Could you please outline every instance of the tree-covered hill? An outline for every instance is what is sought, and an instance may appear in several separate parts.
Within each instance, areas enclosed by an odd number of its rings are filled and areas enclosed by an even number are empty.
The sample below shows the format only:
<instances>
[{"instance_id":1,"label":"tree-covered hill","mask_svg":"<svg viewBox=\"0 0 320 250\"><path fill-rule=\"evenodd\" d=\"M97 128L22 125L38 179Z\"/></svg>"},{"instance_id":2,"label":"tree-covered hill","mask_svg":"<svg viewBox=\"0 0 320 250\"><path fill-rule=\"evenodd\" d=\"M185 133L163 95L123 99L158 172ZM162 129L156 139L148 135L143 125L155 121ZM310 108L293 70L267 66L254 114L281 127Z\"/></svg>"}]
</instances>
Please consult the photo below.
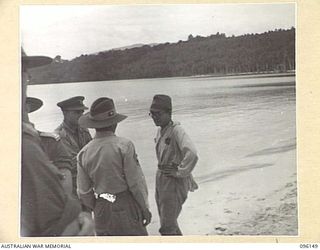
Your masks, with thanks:
<instances>
[{"instance_id":1,"label":"tree-covered hill","mask_svg":"<svg viewBox=\"0 0 320 250\"><path fill-rule=\"evenodd\" d=\"M124 79L149 78L214 74L220 75L225 74L231 74L255 72L283 72L295 69L295 28L288 30L279 30L271 31L260 34L249 34L238 36L227 37L223 34L218 33L209 37L189 36L187 41L180 41L176 43L170 43L160 44L153 46L145 45L140 47L122 50L113 50L101 52L93 55L82 55L70 61L62 60L58 55L52 64L32 70L32 83L76 82Z\"/></svg>"}]
</instances>

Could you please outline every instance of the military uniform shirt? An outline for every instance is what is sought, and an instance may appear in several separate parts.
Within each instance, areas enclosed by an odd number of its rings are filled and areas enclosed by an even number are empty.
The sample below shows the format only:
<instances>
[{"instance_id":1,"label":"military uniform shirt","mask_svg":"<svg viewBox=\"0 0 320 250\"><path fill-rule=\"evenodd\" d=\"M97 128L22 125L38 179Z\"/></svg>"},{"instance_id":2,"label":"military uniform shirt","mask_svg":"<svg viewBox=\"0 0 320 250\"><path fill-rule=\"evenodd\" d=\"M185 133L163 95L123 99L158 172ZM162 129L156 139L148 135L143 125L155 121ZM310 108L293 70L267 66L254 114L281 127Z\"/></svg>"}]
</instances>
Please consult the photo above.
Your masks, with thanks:
<instances>
[{"instance_id":1,"label":"military uniform shirt","mask_svg":"<svg viewBox=\"0 0 320 250\"><path fill-rule=\"evenodd\" d=\"M38 133L30 123L23 123L22 128L23 132L22 139L22 163L21 194L21 236L57 236L61 235L67 225L77 218L81 210L80 203L76 200L69 197L65 194L63 188L57 175L58 170L49 160L43 151L40 145L40 138Z\"/></svg>"},{"instance_id":2,"label":"military uniform shirt","mask_svg":"<svg viewBox=\"0 0 320 250\"><path fill-rule=\"evenodd\" d=\"M146 181L136 155L133 143L127 139L117 136L112 132L107 131L97 133L94 139L85 146L78 154L78 176L77 180L78 186L78 194L85 204L87 203L83 200L87 200L93 199L93 193L99 194L104 193L116 194L130 189L137 188L144 198L145 207L149 207L147 198L148 194Z\"/></svg>"},{"instance_id":3,"label":"military uniform shirt","mask_svg":"<svg viewBox=\"0 0 320 250\"><path fill-rule=\"evenodd\" d=\"M177 178L189 178L189 188L191 192L198 187L194 180L191 173L195 166L198 160L197 152L195 147L190 138L186 133L178 122L171 122L164 128L158 130L157 137L155 138L156 146L156 153L158 161L159 166L172 165L172 164L177 166Z\"/></svg>"},{"instance_id":4,"label":"military uniform shirt","mask_svg":"<svg viewBox=\"0 0 320 250\"><path fill-rule=\"evenodd\" d=\"M64 144L63 144L59 135L52 133L44 132L40 132L39 130L39 135L41 139L41 145L44 151L48 156L54 165L60 169L67 169L72 170L72 165L71 160L67 152L67 150Z\"/></svg>"},{"instance_id":5,"label":"military uniform shirt","mask_svg":"<svg viewBox=\"0 0 320 250\"><path fill-rule=\"evenodd\" d=\"M62 144L63 143L67 153L71 159L73 168L72 171L73 176L77 175L76 174L76 157L78 153L92 138L88 130L80 127L76 129L74 129L70 127L64 122L54 131L60 136L61 140Z\"/></svg>"}]
</instances>

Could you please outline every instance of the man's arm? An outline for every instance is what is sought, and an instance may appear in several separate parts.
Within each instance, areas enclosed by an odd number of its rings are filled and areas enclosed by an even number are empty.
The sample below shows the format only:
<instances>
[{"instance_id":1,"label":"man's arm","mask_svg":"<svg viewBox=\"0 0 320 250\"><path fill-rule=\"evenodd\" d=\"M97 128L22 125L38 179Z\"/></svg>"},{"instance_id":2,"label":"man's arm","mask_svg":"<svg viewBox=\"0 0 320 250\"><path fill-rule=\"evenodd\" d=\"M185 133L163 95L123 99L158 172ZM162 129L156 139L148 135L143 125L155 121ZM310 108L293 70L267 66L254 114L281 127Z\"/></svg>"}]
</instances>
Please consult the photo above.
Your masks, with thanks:
<instances>
[{"instance_id":1,"label":"man's arm","mask_svg":"<svg viewBox=\"0 0 320 250\"><path fill-rule=\"evenodd\" d=\"M44 151L52 162L59 170L61 179L61 183L66 193L71 195L73 190L72 175L71 171L72 167L71 160L68 154L67 150L65 146L62 142L58 134L44 132L40 132L41 142L42 147Z\"/></svg>"},{"instance_id":2,"label":"man's arm","mask_svg":"<svg viewBox=\"0 0 320 250\"><path fill-rule=\"evenodd\" d=\"M182 152L183 158L181 162L178 166L172 166L172 170L165 170L164 173L168 176L179 177L183 178L189 176L194 168L198 160L197 152L195 147L192 141L188 135L186 133L181 126L176 126L173 132L173 136L174 136L180 151ZM174 170L175 167L178 170Z\"/></svg>"},{"instance_id":3,"label":"man's arm","mask_svg":"<svg viewBox=\"0 0 320 250\"><path fill-rule=\"evenodd\" d=\"M134 198L142 209L145 221L144 224L146 225L150 223L151 219L151 214L149 210L148 196L148 192L146 183L145 178L140 165L138 161L134 146L132 142L128 143L126 152L124 154L124 171L128 186L130 191L133 195Z\"/></svg>"},{"instance_id":4,"label":"man's arm","mask_svg":"<svg viewBox=\"0 0 320 250\"><path fill-rule=\"evenodd\" d=\"M77 179L77 192L80 199L83 204L93 210L95 206L95 200L92 182L89 176L83 167L82 162L83 151L80 151L80 152L77 157L77 172L78 170Z\"/></svg>"}]
</instances>

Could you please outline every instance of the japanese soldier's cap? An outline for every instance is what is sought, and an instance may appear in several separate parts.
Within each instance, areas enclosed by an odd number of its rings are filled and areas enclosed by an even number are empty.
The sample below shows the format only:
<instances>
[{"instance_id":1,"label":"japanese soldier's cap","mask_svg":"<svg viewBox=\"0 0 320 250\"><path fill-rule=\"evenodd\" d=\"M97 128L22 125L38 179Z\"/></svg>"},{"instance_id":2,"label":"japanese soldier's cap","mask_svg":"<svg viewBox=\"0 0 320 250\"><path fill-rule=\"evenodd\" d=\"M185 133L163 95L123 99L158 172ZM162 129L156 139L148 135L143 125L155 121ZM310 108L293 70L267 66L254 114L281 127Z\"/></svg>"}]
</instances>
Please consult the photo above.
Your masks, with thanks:
<instances>
[{"instance_id":1,"label":"japanese soldier's cap","mask_svg":"<svg viewBox=\"0 0 320 250\"><path fill-rule=\"evenodd\" d=\"M80 117L79 122L79 123L81 127L90 128L103 128L111 126L122 121L127 118L127 117L128 116L117 113L115 107L113 100L107 97L101 97L94 101L90 109L90 111Z\"/></svg>"},{"instance_id":2,"label":"japanese soldier's cap","mask_svg":"<svg viewBox=\"0 0 320 250\"><path fill-rule=\"evenodd\" d=\"M37 98L32 97L28 97L26 98L27 112L30 113L31 113L39 109L40 109L40 106L41 108L43 104L42 100L41 100Z\"/></svg>"},{"instance_id":3,"label":"japanese soldier's cap","mask_svg":"<svg viewBox=\"0 0 320 250\"><path fill-rule=\"evenodd\" d=\"M52 58L44 56L27 56L22 47L21 52L22 59L21 57L22 67L26 69L28 68L32 68L46 65L51 63L52 62Z\"/></svg>"},{"instance_id":4,"label":"japanese soldier's cap","mask_svg":"<svg viewBox=\"0 0 320 250\"><path fill-rule=\"evenodd\" d=\"M71 111L80 110L84 110L88 109L83 103L84 97L82 96L76 96L71 98L70 98L57 103L57 106L61 108L62 111Z\"/></svg>"},{"instance_id":5,"label":"japanese soldier's cap","mask_svg":"<svg viewBox=\"0 0 320 250\"><path fill-rule=\"evenodd\" d=\"M153 97L153 100L150 109L150 111L169 111L169 113L172 109L172 105L171 98L167 95L158 94Z\"/></svg>"}]
</instances>

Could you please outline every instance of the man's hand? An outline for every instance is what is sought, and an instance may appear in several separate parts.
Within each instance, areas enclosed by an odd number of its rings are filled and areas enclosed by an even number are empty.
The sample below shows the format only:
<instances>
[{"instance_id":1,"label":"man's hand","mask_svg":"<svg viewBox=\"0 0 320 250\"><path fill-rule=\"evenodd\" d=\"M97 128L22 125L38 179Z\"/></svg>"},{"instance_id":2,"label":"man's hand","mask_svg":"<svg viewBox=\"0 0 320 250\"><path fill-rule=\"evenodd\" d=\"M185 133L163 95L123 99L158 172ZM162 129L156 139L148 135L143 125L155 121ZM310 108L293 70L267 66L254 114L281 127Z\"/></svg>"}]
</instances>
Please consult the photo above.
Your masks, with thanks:
<instances>
[{"instance_id":1,"label":"man's hand","mask_svg":"<svg viewBox=\"0 0 320 250\"><path fill-rule=\"evenodd\" d=\"M165 169L161 171L165 176L170 177L178 177L177 174L177 170Z\"/></svg>"},{"instance_id":2,"label":"man's hand","mask_svg":"<svg viewBox=\"0 0 320 250\"><path fill-rule=\"evenodd\" d=\"M177 173L178 169L178 164L174 163L169 163L171 164L165 164L161 165L161 171L165 176L170 177L178 177Z\"/></svg>"},{"instance_id":3,"label":"man's hand","mask_svg":"<svg viewBox=\"0 0 320 250\"><path fill-rule=\"evenodd\" d=\"M143 215L143 225L146 226L151 222L152 215L150 211L148 210L150 209L146 209L142 211Z\"/></svg>"}]
</instances>

